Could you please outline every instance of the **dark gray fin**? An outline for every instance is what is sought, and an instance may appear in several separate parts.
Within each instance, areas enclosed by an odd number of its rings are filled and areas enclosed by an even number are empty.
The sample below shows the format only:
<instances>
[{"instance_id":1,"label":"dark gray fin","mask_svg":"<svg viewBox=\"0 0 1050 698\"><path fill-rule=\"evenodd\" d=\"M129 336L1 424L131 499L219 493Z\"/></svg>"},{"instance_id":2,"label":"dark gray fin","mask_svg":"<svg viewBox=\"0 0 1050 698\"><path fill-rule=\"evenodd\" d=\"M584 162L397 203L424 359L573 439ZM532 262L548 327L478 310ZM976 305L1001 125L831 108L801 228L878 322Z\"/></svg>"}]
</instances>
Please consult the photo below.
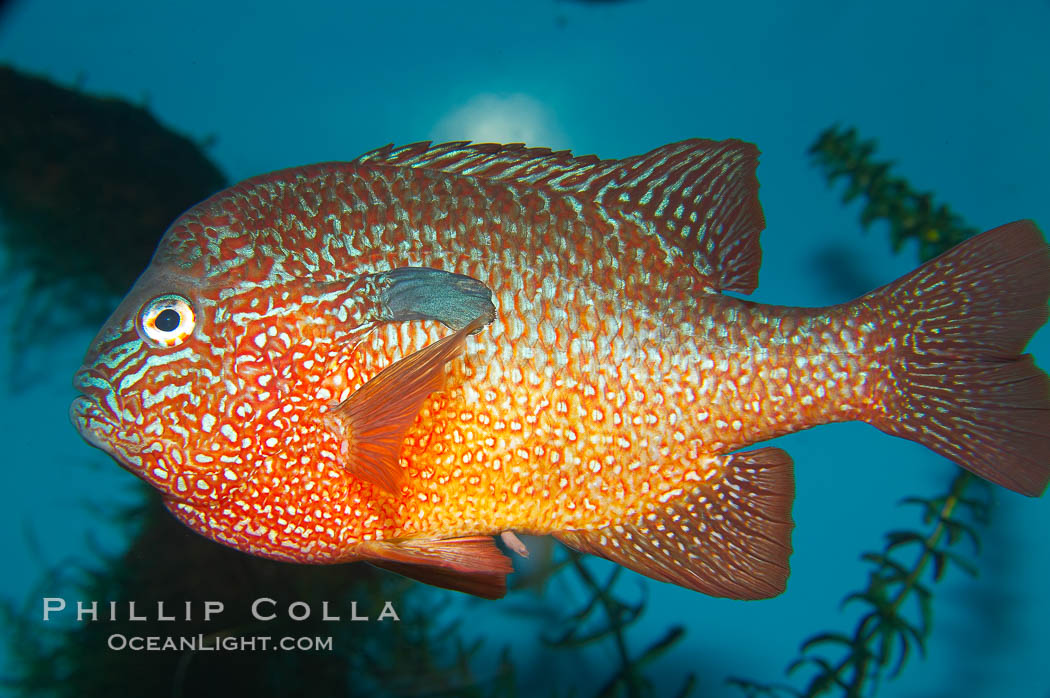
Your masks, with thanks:
<instances>
[{"instance_id":1,"label":"dark gray fin","mask_svg":"<svg viewBox=\"0 0 1050 698\"><path fill-rule=\"evenodd\" d=\"M510 560L500 552L491 537L479 536L463 538L427 541L376 541L362 544L357 550L370 564L424 583L489 599L502 598L506 592L506 575L514 571Z\"/></svg>"},{"instance_id":2,"label":"dark gray fin","mask_svg":"<svg viewBox=\"0 0 1050 698\"><path fill-rule=\"evenodd\" d=\"M363 385L346 400L333 408L325 415L325 419L342 439L343 466L353 474L391 493L397 493L403 475L399 460L405 433L413 425L424 402L430 394L443 386L445 379L444 367L462 348L467 336L483 327L485 320L480 317L458 331L390 365Z\"/></svg>"},{"instance_id":3,"label":"dark gray fin","mask_svg":"<svg viewBox=\"0 0 1050 698\"><path fill-rule=\"evenodd\" d=\"M484 319L478 329L492 321L496 314L491 291L485 284L475 278L428 267L404 267L375 275L376 281L384 288L380 300L380 321L401 322L417 320L436 320L453 329L460 329L479 318Z\"/></svg>"},{"instance_id":4,"label":"dark gray fin","mask_svg":"<svg viewBox=\"0 0 1050 698\"><path fill-rule=\"evenodd\" d=\"M784 592L789 571L788 561L791 551L790 535L793 525L790 512L794 491L792 461L787 453L777 448L767 448L725 456L715 475L647 513L637 522L592 530L555 532L560 541L579 551L603 557L649 577L714 596L738 599L765 599Z\"/></svg>"},{"instance_id":5,"label":"dark gray fin","mask_svg":"<svg viewBox=\"0 0 1050 698\"><path fill-rule=\"evenodd\" d=\"M600 160L594 156L574 157L570 152L528 147L520 144L417 143L400 147L387 146L362 155L356 162L378 166L411 167L498 181L522 183L588 201L633 222L642 222L694 265L713 290L750 293L757 285L761 256L759 237L765 221L758 199L758 183L755 174L759 152L754 145L737 140L716 141L692 139L663 146L643 155L617 160Z\"/></svg>"}]
</instances>

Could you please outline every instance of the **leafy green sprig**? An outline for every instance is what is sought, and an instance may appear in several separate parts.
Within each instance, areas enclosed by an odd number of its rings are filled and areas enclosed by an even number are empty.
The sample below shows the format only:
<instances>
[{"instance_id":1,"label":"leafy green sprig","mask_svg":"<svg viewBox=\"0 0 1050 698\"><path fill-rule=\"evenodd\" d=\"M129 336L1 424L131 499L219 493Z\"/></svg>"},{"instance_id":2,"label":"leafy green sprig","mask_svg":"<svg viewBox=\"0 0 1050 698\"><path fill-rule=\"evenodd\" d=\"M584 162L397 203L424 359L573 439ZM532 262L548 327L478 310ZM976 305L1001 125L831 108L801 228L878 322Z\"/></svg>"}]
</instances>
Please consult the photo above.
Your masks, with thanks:
<instances>
[{"instance_id":1,"label":"leafy green sprig","mask_svg":"<svg viewBox=\"0 0 1050 698\"><path fill-rule=\"evenodd\" d=\"M872 565L867 587L845 597L843 607L859 604L865 608L852 633L822 632L802 643L801 654L787 669L788 675L807 668L811 671L808 686L802 691L784 685L771 685L735 678L729 681L751 698L776 698L790 696L811 698L836 690L849 697L874 694L883 678L897 678L914 649L923 656L933 625L933 591L929 583L941 581L947 569L953 566L974 577L978 571L972 560L959 552L959 546L966 541L975 555L981 549L977 525L987 525L991 490L964 470L953 477L947 493L928 499L912 497L903 500L904 504L918 506L922 511L923 531L897 530L886 534L886 544L881 552L863 554L862 558ZM837 662L826 657L837 650L842 650Z\"/></svg>"},{"instance_id":2,"label":"leafy green sprig","mask_svg":"<svg viewBox=\"0 0 1050 698\"><path fill-rule=\"evenodd\" d=\"M616 583L624 568L616 565L604 581L600 581L586 565L582 554L566 548L573 571L587 590L587 600L579 609L566 615L563 619L559 630L545 640L546 644L558 649L568 650L605 641L613 642L616 650L618 665L614 672L593 695L599 698L610 698L621 696L628 698L640 698L657 695L655 684L644 672L647 666L682 639L686 629L680 625L672 625L666 632L637 654L631 653L627 639L628 629L643 615L646 604L645 588L642 584L642 598L633 602L617 594ZM676 694L680 698L691 695L696 682L695 674L689 674Z\"/></svg>"},{"instance_id":3,"label":"leafy green sprig","mask_svg":"<svg viewBox=\"0 0 1050 698\"><path fill-rule=\"evenodd\" d=\"M871 160L877 144L874 140L861 141L854 128L842 129L835 125L823 131L808 151L815 164L825 170L829 185L841 178L847 179L842 201L848 204L860 196L865 200L860 213L860 221L865 230L880 219L888 224L892 248L897 253L908 239L918 240L919 257L923 261L931 259L979 231L969 226L946 205L934 203L933 193L916 191L905 179L891 175L892 162Z\"/></svg>"}]
</instances>

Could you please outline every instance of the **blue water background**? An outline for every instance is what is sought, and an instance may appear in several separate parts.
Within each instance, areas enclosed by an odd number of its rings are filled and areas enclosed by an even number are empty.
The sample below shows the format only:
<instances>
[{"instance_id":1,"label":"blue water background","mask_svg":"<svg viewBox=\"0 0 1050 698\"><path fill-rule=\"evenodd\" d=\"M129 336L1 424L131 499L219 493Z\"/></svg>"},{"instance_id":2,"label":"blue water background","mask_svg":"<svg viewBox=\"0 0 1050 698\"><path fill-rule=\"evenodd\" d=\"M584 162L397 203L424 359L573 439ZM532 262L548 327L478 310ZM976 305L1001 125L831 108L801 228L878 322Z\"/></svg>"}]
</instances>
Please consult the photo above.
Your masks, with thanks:
<instances>
[{"instance_id":1,"label":"blue water background","mask_svg":"<svg viewBox=\"0 0 1050 698\"><path fill-rule=\"evenodd\" d=\"M761 197L767 219L760 286L752 298L777 304L824 305L848 299L813 260L830 247L840 249L862 285L882 285L916 266L914 247L893 256L883 227L861 235L854 207L844 208L803 154L819 132L832 123L856 125L864 136L879 138L879 156L897 161L896 171L983 229L1028 216L1050 230L1050 60L1046 45L1050 6L1048 2L750 2L632 2L613 4L546 2L253 3L30 0L16 4L0 22L0 61L99 93L145 103L164 123L196 138L218 137L210 153L233 180L273 169L316 161L347 159L378 145L429 139L517 140L608 157L628 156L684 137L743 138L761 147ZM778 440L798 464L793 569L787 593L766 603L731 602L652 582L647 616L634 637L644 645L673 623L686 624L688 637L653 668L670 689L686 669L700 671L705 685L732 674L776 682L801 640L818 631L852 629L852 616L839 610L841 596L864 585L867 572L858 555L881 546L884 531L915 525L915 513L895 505L902 496L939 494L955 467L924 449L857 423L820 428ZM1032 499L1001 491L977 582L952 571L937 593L935 630L925 662L914 661L882 696L1050 696L1050 596L1050 498ZM0 476L6 564L0 594L25 599L44 567L85 551L89 535L111 549L120 544L82 505L111 508L127 494L131 477L81 442L68 423L69 381L92 332L70 331L69 341L47 351L48 373L30 392L4 395L0 410L8 452ZM540 623L526 623L502 613L500 603L469 606L474 630L528 658ZM613 656L582 659L574 679L588 695L612 668ZM1050 367L1050 333L1045 328L1029 346L1044 368Z\"/></svg>"}]
</instances>

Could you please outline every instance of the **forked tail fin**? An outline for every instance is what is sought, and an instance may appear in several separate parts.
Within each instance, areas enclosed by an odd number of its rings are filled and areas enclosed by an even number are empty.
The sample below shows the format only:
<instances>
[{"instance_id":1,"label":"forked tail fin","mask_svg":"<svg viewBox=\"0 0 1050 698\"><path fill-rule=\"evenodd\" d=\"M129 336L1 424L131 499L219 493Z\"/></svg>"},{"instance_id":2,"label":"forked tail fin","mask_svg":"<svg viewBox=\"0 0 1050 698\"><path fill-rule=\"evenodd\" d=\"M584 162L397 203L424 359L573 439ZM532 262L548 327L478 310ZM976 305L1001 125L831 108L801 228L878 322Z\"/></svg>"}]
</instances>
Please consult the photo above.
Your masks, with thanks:
<instances>
[{"instance_id":1,"label":"forked tail fin","mask_svg":"<svg viewBox=\"0 0 1050 698\"><path fill-rule=\"evenodd\" d=\"M1047 320L1050 291L1050 249L1033 221L1019 221L996 228L965 241L901 279L868 295L861 301L876 307L886 322L900 324L893 332L897 360L891 370L892 376L882 395L880 414L872 422L883 431L921 443L981 477L1025 495L1040 496L1050 480L1050 380L1029 355L1022 355L1026 343Z\"/></svg>"}]
</instances>

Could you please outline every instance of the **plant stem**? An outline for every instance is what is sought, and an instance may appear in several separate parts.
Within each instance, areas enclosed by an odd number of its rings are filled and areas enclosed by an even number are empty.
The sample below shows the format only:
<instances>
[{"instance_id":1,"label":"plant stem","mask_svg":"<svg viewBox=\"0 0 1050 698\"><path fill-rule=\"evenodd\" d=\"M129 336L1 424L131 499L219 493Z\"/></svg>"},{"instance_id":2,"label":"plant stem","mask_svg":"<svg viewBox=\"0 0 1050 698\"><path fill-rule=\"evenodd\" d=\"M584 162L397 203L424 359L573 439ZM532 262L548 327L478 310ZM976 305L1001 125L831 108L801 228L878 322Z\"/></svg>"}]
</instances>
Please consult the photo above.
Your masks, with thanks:
<instances>
[{"instance_id":1,"label":"plant stem","mask_svg":"<svg viewBox=\"0 0 1050 698\"><path fill-rule=\"evenodd\" d=\"M915 588L916 584L932 558L932 552L940 542L947 529L945 522L951 515L973 477L966 471L960 470L953 479L949 491L940 510L936 525L924 541L923 550L889 607L895 615ZM842 685L838 679L848 668L853 667L854 671L850 680L845 686L848 696L859 696L868 676L868 667L874 655L867 653L859 656L851 651L835 668L831 675L832 681L824 684L824 688L811 695L820 695L833 685ZM875 635L879 618L872 614L862 623L855 636L855 645L867 646Z\"/></svg>"}]
</instances>

